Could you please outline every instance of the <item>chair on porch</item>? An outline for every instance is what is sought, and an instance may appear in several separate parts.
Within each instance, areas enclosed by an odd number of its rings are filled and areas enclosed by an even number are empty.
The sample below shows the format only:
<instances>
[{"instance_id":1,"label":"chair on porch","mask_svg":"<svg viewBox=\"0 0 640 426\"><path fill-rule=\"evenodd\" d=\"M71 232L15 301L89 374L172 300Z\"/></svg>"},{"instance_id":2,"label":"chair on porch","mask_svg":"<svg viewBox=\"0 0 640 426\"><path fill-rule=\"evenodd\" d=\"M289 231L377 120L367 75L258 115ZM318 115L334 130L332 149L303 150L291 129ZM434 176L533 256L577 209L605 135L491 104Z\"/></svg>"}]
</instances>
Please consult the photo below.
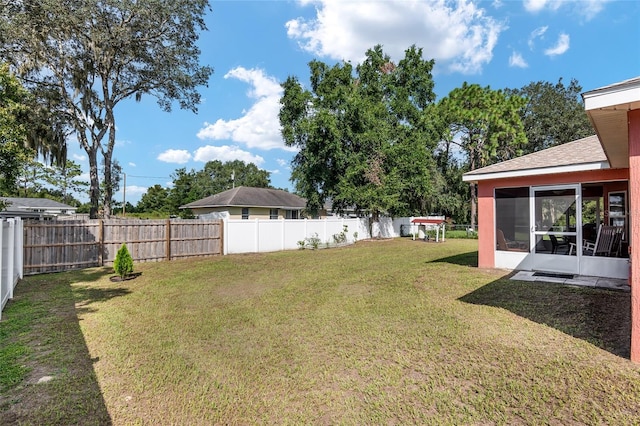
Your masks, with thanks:
<instances>
[{"instance_id":1,"label":"chair on porch","mask_svg":"<svg viewBox=\"0 0 640 426\"><path fill-rule=\"evenodd\" d=\"M527 251L527 246L517 241L512 241L506 239L502 230L498 228L496 230L496 242L498 250L509 251Z\"/></svg>"},{"instance_id":2,"label":"chair on porch","mask_svg":"<svg viewBox=\"0 0 640 426\"><path fill-rule=\"evenodd\" d=\"M552 245L552 249L551 253L556 254L558 249L561 248L566 248L566 250L565 254L571 254L570 250L570 244L573 244L567 241L563 240L561 241L554 235L550 234L549 237L551 241Z\"/></svg>"},{"instance_id":3,"label":"chair on porch","mask_svg":"<svg viewBox=\"0 0 640 426\"><path fill-rule=\"evenodd\" d=\"M620 226L611 226L601 225L598 230L597 236L595 242L583 241L583 254L594 256L605 256L610 257L619 255L624 227ZM573 247L569 250L572 251Z\"/></svg>"}]
</instances>

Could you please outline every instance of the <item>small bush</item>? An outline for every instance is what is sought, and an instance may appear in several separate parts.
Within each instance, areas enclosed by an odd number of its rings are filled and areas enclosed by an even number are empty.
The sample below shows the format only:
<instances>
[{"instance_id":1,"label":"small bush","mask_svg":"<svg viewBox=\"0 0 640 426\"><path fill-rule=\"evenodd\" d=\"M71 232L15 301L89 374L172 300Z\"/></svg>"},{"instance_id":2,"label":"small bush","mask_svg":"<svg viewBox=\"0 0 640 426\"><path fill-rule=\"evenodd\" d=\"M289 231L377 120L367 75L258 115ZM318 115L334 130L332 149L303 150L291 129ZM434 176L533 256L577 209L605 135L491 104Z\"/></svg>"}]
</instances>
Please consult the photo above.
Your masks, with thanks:
<instances>
[{"instance_id":1,"label":"small bush","mask_svg":"<svg viewBox=\"0 0 640 426\"><path fill-rule=\"evenodd\" d=\"M334 242L336 245L343 244L347 241L347 237L348 227L347 225L343 225L343 231L339 233L334 234L333 237Z\"/></svg>"},{"instance_id":2,"label":"small bush","mask_svg":"<svg viewBox=\"0 0 640 426\"><path fill-rule=\"evenodd\" d=\"M114 262L114 271L123 279L128 275L133 272L133 260L127 248L126 244L123 244L117 253Z\"/></svg>"},{"instance_id":3,"label":"small bush","mask_svg":"<svg viewBox=\"0 0 640 426\"><path fill-rule=\"evenodd\" d=\"M317 233L314 233L312 237L307 237L305 240L307 241L307 245L311 247L312 249L317 250L321 242L321 239L319 238Z\"/></svg>"},{"instance_id":4,"label":"small bush","mask_svg":"<svg viewBox=\"0 0 640 426\"><path fill-rule=\"evenodd\" d=\"M477 232L468 231L462 230L447 230L446 233L446 238L449 239L477 239L478 237Z\"/></svg>"}]
</instances>

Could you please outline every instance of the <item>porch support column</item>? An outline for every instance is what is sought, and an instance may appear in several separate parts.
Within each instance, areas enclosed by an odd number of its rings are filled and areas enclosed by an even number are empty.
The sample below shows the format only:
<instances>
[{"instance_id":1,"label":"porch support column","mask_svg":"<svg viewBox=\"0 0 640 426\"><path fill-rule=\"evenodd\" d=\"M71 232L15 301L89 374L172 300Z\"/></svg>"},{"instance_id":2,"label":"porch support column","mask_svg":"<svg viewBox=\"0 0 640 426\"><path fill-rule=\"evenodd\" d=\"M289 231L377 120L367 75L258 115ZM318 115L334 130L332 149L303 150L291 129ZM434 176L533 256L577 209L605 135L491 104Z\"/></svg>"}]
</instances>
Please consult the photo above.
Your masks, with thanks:
<instances>
[{"instance_id":1,"label":"porch support column","mask_svg":"<svg viewBox=\"0 0 640 426\"><path fill-rule=\"evenodd\" d=\"M629 193L630 209L629 213L630 221L631 268L630 272L631 296L631 352L630 357L632 362L636 363L640 363L640 110L633 110L628 112L629 158Z\"/></svg>"},{"instance_id":2,"label":"porch support column","mask_svg":"<svg viewBox=\"0 0 640 426\"><path fill-rule=\"evenodd\" d=\"M495 254L496 244L495 227L493 191L494 187L485 181L481 181L477 183L478 189L478 207L477 211L478 217L478 268L495 268Z\"/></svg>"}]
</instances>

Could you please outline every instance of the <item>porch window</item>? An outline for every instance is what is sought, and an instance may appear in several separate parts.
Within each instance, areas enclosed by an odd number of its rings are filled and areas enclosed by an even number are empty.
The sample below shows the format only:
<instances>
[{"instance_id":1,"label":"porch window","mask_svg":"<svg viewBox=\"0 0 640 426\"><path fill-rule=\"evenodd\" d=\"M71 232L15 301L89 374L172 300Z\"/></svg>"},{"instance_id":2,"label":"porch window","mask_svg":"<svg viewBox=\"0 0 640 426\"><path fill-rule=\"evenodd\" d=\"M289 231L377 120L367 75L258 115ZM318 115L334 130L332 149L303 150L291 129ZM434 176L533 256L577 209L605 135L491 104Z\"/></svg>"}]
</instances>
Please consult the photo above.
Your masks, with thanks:
<instances>
[{"instance_id":1,"label":"porch window","mask_svg":"<svg viewBox=\"0 0 640 426\"><path fill-rule=\"evenodd\" d=\"M582 184L582 241L583 255L589 255L628 258L629 239L628 234L628 181L612 181L610 182ZM603 232L613 232L605 228L616 228L615 237L608 248L607 241L602 238L598 242L598 232L603 225ZM596 241L600 247L596 248Z\"/></svg>"},{"instance_id":2,"label":"porch window","mask_svg":"<svg viewBox=\"0 0 640 426\"><path fill-rule=\"evenodd\" d=\"M496 250L513 251L521 251L528 252L530 248L530 218L529 195L529 187L520 187L516 188L495 188Z\"/></svg>"},{"instance_id":3,"label":"porch window","mask_svg":"<svg viewBox=\"0 0 640 426\"><path fill-rule=\"evenodd\" d=\"M277 209L270 209L270 218L271 220L275 220L278 219L279 215L279 209L275 208Z\"/></svg>"},{"instance_id":4,"label":"porch window","mask_svg":"<svg viewBox=\"0 0 640 426\"><path fill-rule=\"evenodd\" d=\"M249 208L242 208L242 216L241 216L243 220L248 220L249 218Z\"/></svg>"}]
</instances>

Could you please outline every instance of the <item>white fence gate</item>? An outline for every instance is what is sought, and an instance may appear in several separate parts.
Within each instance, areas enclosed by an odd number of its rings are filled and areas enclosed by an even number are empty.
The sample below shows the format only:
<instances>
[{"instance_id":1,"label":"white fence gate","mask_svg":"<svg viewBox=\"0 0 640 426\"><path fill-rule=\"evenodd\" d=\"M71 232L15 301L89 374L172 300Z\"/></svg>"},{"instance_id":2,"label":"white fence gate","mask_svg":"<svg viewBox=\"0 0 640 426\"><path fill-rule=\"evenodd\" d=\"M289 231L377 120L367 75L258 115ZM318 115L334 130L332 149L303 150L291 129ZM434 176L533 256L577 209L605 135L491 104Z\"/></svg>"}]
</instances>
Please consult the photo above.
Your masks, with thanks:
<instances>
[{"instance_id":1,"label":"white fence gate","mask_svg":"<svg viewBox=\"0 0 640 426\"><path fill-rule=\"evenodd\" d=\"M0 319L4 308L8 300L13 298L13 290L18 282L23 276L23 222L18 218L14 219L0 219Z\"/></svg>"}]
</instances>

